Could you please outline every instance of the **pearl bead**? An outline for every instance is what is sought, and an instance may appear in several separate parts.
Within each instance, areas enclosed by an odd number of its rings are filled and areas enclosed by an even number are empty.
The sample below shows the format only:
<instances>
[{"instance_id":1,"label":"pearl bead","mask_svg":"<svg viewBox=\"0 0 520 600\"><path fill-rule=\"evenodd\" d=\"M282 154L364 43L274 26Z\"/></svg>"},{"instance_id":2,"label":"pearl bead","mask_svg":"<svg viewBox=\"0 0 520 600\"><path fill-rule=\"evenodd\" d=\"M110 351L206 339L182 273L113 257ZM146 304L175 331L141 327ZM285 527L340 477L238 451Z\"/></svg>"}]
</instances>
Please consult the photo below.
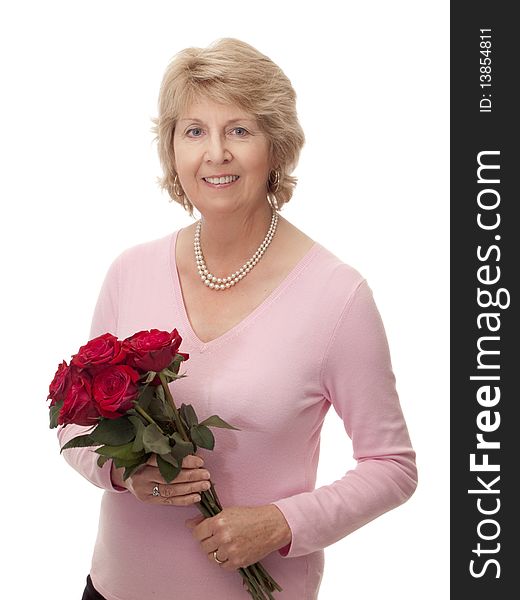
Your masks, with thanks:
<instances>
[{"instance_id":1,"label":"pearl bead","mask_svg":"<svg viewBox=\"0 0 520 600\"><path fill-rule=\"evenodd\" d=\"M228 289L232 287L247 275L262 257L273 238L276 230L278 219L277 213L273 210L271 222L269 229L265 237L260 246L251 258L241 267L234 273L226 277L218 278L209 272L205 263L200 241L200 235L202 223L201 220L198 221L195 232L194 245L195 258L199 275L206 286L217 291Z\"/></svg>"}]
</instances>

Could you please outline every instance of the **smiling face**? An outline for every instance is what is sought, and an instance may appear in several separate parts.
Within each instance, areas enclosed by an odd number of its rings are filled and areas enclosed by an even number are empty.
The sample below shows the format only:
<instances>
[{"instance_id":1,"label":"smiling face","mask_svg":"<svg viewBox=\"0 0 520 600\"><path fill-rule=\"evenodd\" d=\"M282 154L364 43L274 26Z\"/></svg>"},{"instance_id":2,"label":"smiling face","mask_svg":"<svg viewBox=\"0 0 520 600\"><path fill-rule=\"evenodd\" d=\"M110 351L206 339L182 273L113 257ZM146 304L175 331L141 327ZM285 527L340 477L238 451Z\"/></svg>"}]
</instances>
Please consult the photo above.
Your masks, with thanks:
<instances>
[{"instance_id":1,"label":"smiling face","mask_svg":"<svg viewBox=\"0 0 520 600\"><path fill-rule=\"evenodd\" d=\"M248 206L253 207L265 202L267 197L267 182L270 168L268 139L261 130L254 116L233 105L215 103L209 100L202 99L191 104L180 117L176 125L173 140L175 159L175 167L181 184L189 200L203 214L208 210L227 211Z\"/></svg>"}]
</instances>

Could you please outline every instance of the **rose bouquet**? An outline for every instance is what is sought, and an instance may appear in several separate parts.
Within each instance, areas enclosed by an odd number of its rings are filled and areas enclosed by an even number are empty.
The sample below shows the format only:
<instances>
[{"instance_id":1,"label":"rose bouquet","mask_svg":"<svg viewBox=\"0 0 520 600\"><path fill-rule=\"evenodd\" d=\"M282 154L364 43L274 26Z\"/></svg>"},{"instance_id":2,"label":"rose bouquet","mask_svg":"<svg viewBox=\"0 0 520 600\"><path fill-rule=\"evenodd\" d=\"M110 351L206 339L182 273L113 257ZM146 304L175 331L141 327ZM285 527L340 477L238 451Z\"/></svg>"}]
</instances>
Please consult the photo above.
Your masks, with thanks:
<instances>
[{"instance_id":1,"label":"rose bouquet","mask_svg":"<svg viewBox=\"0 0 520 600\"><path fill-rule=\"evenodd\" d=\"M85 434L72 438L61 449L93 447L98 455L97 463L101 468L107 460L112 460L116 468L124 468L123 479L127 479L155 453L160 474L168 484L179 475L184 457L196 453L198 448L213 450L215 441L210 427L237 429L214 414L200 422L192 405L176 406L168 384L185 376L179 373L181 363L188 359L189 355L178 351L182 340L176 329L170 332L152 329L138 332L122 341L109 332L92 339L71 357L70 364L61 362L49 387L50 428L72 424L91 427ZM272 591L283 591L258 562L239 570L249 593L255 600L273 599ZM198 508L205 517L214 516L223 510L213 483L210 480L210 489L202 492Z\"/></svg>"}]
</instances>

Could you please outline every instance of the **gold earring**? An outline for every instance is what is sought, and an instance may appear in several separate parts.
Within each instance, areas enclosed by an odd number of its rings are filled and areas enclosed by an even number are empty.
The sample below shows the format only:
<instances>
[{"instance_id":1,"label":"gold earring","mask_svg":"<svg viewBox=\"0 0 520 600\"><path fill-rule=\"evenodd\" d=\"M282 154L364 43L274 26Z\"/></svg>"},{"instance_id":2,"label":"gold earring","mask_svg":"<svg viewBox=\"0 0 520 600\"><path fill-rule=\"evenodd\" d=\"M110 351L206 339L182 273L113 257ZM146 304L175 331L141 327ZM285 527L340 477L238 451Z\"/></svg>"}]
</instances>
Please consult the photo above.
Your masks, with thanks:
<instances>
[{"instance_id":1,"label":"gold earring","mask_svg":"<svg viewBox=\"0 0 520 600\"><path fill-rule=\"evenodd\" d=\"M184 191L178 182L178 176L176 173L173 183L173 190L175 195L180 199L184 196Z\"/></svg>"},{"instance_id":2,"label":"gold earring","mask_svg":"<svg viewBox=\"0 0 520 600\"><path fill-rule=\"evenodd\" d=\"M274 171L270 171L268 178L269 186L270 190L273 194L277 192L279 188L280 176L280 172L277 170L272 170Z\"/></svg>"}]
</instances>

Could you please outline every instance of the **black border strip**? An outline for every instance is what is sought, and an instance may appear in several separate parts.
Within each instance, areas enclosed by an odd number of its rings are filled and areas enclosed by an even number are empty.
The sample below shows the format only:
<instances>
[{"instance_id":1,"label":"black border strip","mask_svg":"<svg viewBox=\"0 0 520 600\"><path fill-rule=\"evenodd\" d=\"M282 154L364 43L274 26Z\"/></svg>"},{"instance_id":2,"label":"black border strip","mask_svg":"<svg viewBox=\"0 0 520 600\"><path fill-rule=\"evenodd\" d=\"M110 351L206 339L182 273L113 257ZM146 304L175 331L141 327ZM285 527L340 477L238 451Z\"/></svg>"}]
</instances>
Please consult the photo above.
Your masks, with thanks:
<instances>
[{"instance_id":1,"label":"black border strip","mask_svg":"<svg viewBox=\"0 0 520 600\"><path fill-rule=\"evenodd\" d=\"M467 597L472 600L513 598L517 594L520 569L517 540L519 500L514 490L519 479L520 422L518 418L520 366L518 307L520 300L519 288L520 227L513 215L520 207L517 179L520 173L518 100L513 88L517 86L520 30L512 14L514 2L451 2L451 64L450 79L451 111L450 169L451 185L451 404L451 520L450 573L452 598Z\"/></svg>"}]
</instances>

